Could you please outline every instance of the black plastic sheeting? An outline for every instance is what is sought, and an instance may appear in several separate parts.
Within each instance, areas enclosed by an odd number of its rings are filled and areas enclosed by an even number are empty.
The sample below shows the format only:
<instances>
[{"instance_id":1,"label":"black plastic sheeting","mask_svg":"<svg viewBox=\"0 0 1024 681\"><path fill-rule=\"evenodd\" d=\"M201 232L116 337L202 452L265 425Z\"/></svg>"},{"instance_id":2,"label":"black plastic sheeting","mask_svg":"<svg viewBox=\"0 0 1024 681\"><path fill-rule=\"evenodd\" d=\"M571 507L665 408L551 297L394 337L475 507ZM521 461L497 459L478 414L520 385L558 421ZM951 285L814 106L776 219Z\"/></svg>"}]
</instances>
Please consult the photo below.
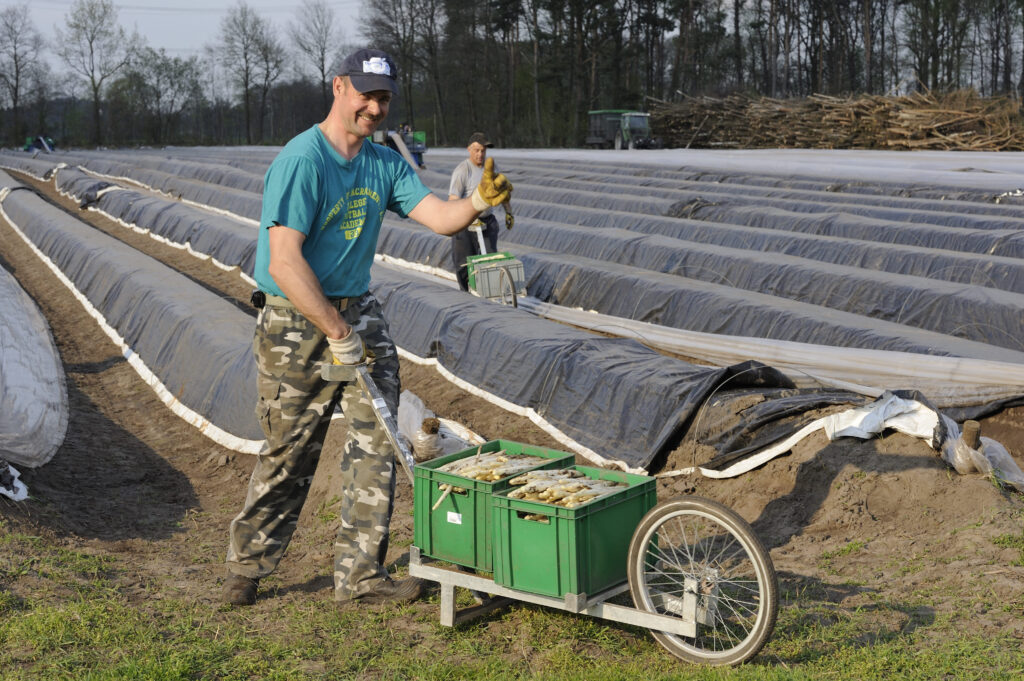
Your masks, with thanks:
<instances>
[{"instance_id":1,"label":"black plastic sheeting","mask_svg":"<svg viewBox=\"0 0 1024 681\"><path fill-rule=\"evenodd\" d=\"M680 445L681 452L691 452L693 457L687 465L721 470L737 461L789 436L813 421L828 415L871 403L873 399L842 390L778 388L764 386L753 389L724 389L719 391L704 406ZM710 458L703 456L704 448L711 448L715 455Z\"/></svg>"},{"instance_id":2,"label":"black plastic sheeting","mask_svg":"<svg viewBox=\"0 0 1024 681\"><path fill-rule=\"evenodd\" d=\"M395 340L402 347L422 357L434 357L457 376L509 402L532 409L572 439L605 457L642 468L679 439L696 411L723 380L739 375L729 388L790 384L782 375L766 368L750 372L747 367L719 369L696 366L663 356L634 341L600 337L475 298L454 289L384 267L375 267L373 289L385 308ZM11 218L66 275L177 399L232 435L252 440L262 438L253 414L255 368L251 358L252 318L174 271L82 223L27 191L8 198L3 205Z\"/></svg>"},{"instance_id":3,"label":"black plastic sheeting","mask_svg":"<svg viewBox=\"0 0 1024 681\"><path fill-rule=\"evenodd\" d=\"M792 388L792 383L781 373L753 362L723 369L693 365L661 355L633 340L601 337L537 318L526 312L480 300L448 287L377 265L373 273L372 290L384 307L396 344L417 355L436 358L440 364L473 385L514 404L530 408L568 436L606 458L625 461L632 466L645 467L676 444L709 396L727 382L729 391L745 389ZM788 395L787 408L775 414L776 427L784 429L783 420L800 411L796 394ZM820 404L821 397L809 392L802 398L809 408ZM847 404L861 403L863 398L847 392ZM709 437L707 442L713 446L717 439Z\"/></svg>"},{"instance_id":4,"label":"black plastic sheeting","mask_svg":"<svg viewBox=\"0 0 1024 681\"><path fill-rule=\"evenodd\" d=\"M504 236L505 243L516 242L554 252L610 261L659 273L684 275L678 286L689 286L694 279L872 318L1016 350L1021 336L1018 293L1024 285L1023 267L1013 258L969 254L962 251L1014 252L1024 241L1021 230L1009 228L995 231L880 221L845 214L809 215L784 210L776 226L787 226L786 232L655 216L681 195L680 189L658 189L663 198L641 199L635 195L609 191L609 183L596 184L607 191L581 191L585 178L615 177L610 166L598 173L568 164L561 168L564 178L547 186L517 180L518 229ZM208 162L172 160L146 155L113 154L111 158L89 156L87 160L94 170L120 174L138 156L137 179L165 170L222 180L235 176L229 167ZM971 208L980 214L928 212L957 223L1019 223L1018 208L961 202L943 202L943 209ZM258 196L251 194L241 206L223 197L209 202L209 192L193 191L186 198L225 207L241 215L255 215ZM745 212L761 226L779 209L758 205L728 209ZM843 237L798 234L790 230L820 230L839 225ZM908 243L891 249L872 240L895 234ZM432 185L443 185L447 175L433 170L420 173ZM698 330L692 323L686 326L645 315L631 318ZM773 196L729 197L731 203L757 202ZM381 249L399 257L422 262L420 256ZM928 201L898 199L918 210ZM604 227L604 232L572 226L571 222ZM753 328L740 334L779 338ZM528 175L531 166L508 171L514 176ZM537 174L553 177L558 170L553 166ZM536 293L543 301L571 303ZM699 201L689 207L697 211L709 208ZM645 238L632 237L639 230L652 236ZM612 315L610 307L593 308ZM433 259L440 266L445 257ZM251 180L257 173L245 171Z\"/></svg>"},{"instance_id":5,"label":"black plastic sheeting","mask_svg":"<svg viewBox=\"0 0 1024 681\"><path fill-rule=\"evenodd\" d=\"M695 412L722 381L736 374L749 377L730 388L789 382L774 370L718 369L695 366L659 354L632 340L603 338L472 297L454 289L382 267L375 267L373 290L384 305L396 343L419 356L434 357L457 376L498 397L535 410L567 436L607 458L642 468L679 439ZM74 219L27 191L7 199L3 206L13 220L80 290L177 399L227 432L252 441L262 438L253 414L255 369L251 357L252 318L176 272Z\"/></svg>"},{"instance_id":6,"label":"black plastic sheeting","mask_svg":"<svg viewBox=\"0 0 1024 681\"><path fill-rule=\"evenodd\" d=\"M79 202L79 207L83 208L95 203L101 192L110 188L120 188L118 184L112 181L98 178L73 167L58 169L55 185L59 192L74 199Z\"/></svg>"},{"instance_id":7,"label":"black plastic sheeting","mask_svg":"<svg viewBox=\"0 0 1024 681\"><path fill-rule=\"evenodd\" d=\"M999 220L989 223L984 230L974 225L951 225L940 227L922 223L903 223L896 220L858 216L847 213L797 212L781 207L741 206L701 203L692 206L692 211L681 211L687 214L698 214L702 220L772 229L822 234L889 243L918 244L926 247L1022 258L1024 251L1021 234L1021 225Z\"/></svg>"},{"instance_id":8,"label":"black plastic sheeting","mask_svg":"<svg viewBox=\"0 0 1024 681\"><path fill-rule=\"evenodd\" d=\"M647 184L655 180L642 174L621 178L618 185L583 182L579 179L593 177L595 173L566 162L555 167L543 166L539 177L550 180L540 185L533 172L538 162L517 163L507 171L515 186L515 205L517 216L535 218L559 224L584 224L592 226L614 227L742 248L777 250L774 246L787 241L758 242L766 230L794 233L778 235L785 239L818 235L865 241L871 244L896 244L969 253L1024 257L1024 207L961 201L896 200L885 197L801 193L799 197L816 197L813 201L794 201L784 197L749 195L747 185L740 188L742 194L734 197L737 189L709 183L703 193L651 189ZM447 192L446 174L430 170L420 174L436 192ZM658 183L672 171L647 167L647 172L656 171ZM661 210L668 204L672 204L667 217ZM813 254L792 253L804 257L816 258ZM611 173L604 166L600 172ZM663 200L650 200L660 195Z\"/></svg>"},{"instance_id":9,"label":"black plastic sheeting","mask_svg":"<svg viewBox=\"0 0 1024 681\"><path fill-rule=\"evenodd\" d=\"M48 324L37 304L21 286L15 277L21 264L10 263L0 258L0 297L5 309L0 320L0 476L7 472L7 462L34 468L45 464L53 457L65 438L69 417L67 390L63 367ZM23 186L12 181L6 184L0 184L13 191L27 191ZM12 480L0 480L0 487L12 491ZM26 269L36 267L35 262L25 264Z\"/></svg>"},{"instance_id":10,"label":"black plastic sheeting","mask_svg":"<svg viewBox=\"0 0 1024 681\"><path fill-rule=\"evenodd\" d=\"M897 179L876 176L869 180L864 179L865 173L854 173L860 177L846 176L842 157L829 160L827 173L789 172L780 168L777 174L686 165L631 163L626 155L616 154L624 159L613 163L575 160L514 157L503 159L503 169L525 169L525 177L541 177L547 174L556 179L568 177L596 180L602 178L627 190L634 186L667 188L717 186L722 190L738 190L745 194L760 193L767 195L776 190L788 191L801 190L819 193L818 200L829 200L820 194L857 195L866 201L883 205L913 206L903 200L944 201L961 201L976 204L982 213L1001 206L1020 206L1024 197L1011 195L995 188L999 182L985 182L990 186L983 188L965 186L961 184L921 180L913 170L900 173ZM431 168L450 171L464 157L463 153L435 152L431 156ZM967 177L969 168L961 168L957 171ZM983 170L974 174L983 176L991 174ZM502 159L502 151L496 150L494 154ZM819 155L816 162L823 163Z\"/></svg>"},{"instance_id":11,"label":"black plastic sheeting","mask_svg":"<svg viewBox=\"0 0 1024 681\"><path fill-rule=\"evenodd\" d=\"M63 169L57 173L57 185L59 190L76 198L82 207L93 207L112 217L178 244L189 245L195 252L208 255L226 266L237 266L248 275L252 276L256 245L256 226L242 224L235 220L183 203L129 189L101 192L112 184L77 170Z\"/></svg>"},{"instance_id":12,"label":"black plastic sheeting","mask_svg":"<svg viewBox=\"0 0 1024 681\"><path fill-rule=\"evenodd\" d=\"M224 211L254 220L259 220L261 208L262 177L258 183L259 188L255 191L214 184L189 176L189 170L194 175L204 175L196 168L177 163L166 170L135 165L128 156L123 160L68 154L54 158L70 165L79 166L104 177L98 178L124 186L124 180L129 180L177 199L181 199ZM169 169L175 169L185 175L173 174ZM257 186L253 180L249 186Z\"/></svg>"},{"instance_id":13,"label":"black plastic sheeting","mask_svg":"<svg viewBox=\"0 0 1024 681\"><path fill-rule=\"evenodd\" d=\"M251 353L253 319L232 304L157 261L83 223L30 192L21 190L10 194L2 205L12 221L68 278L180 402L229 433L243 439L260 440L264 437L252 410L255 403L255 367Z\"/></svg>"},{"instance_id":14,"label":"black plastic sheeting","mask_svg":"<svg viewBox=\"0 0 1024 681\"><path fill-rule=\"evenodd\" d=\"M177 159L140 152L75 151L54 155L58 159L70 165L79 165L97 173L140 179L147 176L162 179L170 176L206 184L253 193L262 194L264 171L255 172L214 163Z\"/></svg>"},{"instance_id":15,"label":"black plastic sheeting","mask_svg":"<svg viewBox=\"0 0 1024 681\"><path fill-rule=\"evenodd\" d=\"M51 156L47 155L34 156L27 153L13 153L5 151L0 151L0 168L4 168L23 172L39 180L48 179L53 171L60 161L56 160Z\"/></svg>"},{"instance_id":16,"label":"black plastic sheeting","mask_svg":"<svg viewBox=\"0 0 1024 681\"><path fill-rule=\"evenodd\" d=\"M506 239L542 248L553 253L571 254L714 283L728 283L731 287L815 305L1003 347L1020 348L1019 338L1024 338L1024 294L843 265L827 264L794 256L691 243L660 236L641 236L622 230L574 228L547 229L544 225L527 224ZM544 294L530 292L545 300ZM1016 264L1015 273L1024 271Z\"/></svg>"},{"instance_id":17,"label":"black plastic sheeting","mask_svg":"<svg viewBox=\"0 0 1024 681\"><path fill-rule=\"evenodd\" d=\"M525 262L530 294L546 301L703 332L1024 363L1020 342L1022 267L1013 257L1024 254L1020 208L961 201L934 202L867 195L813 196L815 180L798 187L777 178L729 178L760 188L752 192L682 177L699 171L625 168L604 164L534 164L498 160L515 183L516 230L502 233L501 246ZM532 408L570 437L606 457L644 466L681 438L708 395L720 388L702 413L709 423L727 423L750 398L744 387L762 394L763 408L744 412L745 421L705 437L723 451L747 448L798 427L809 409L831 409L863 399L843 392L797 391L766 367L711 369L678 363L624 339L602 339L467 296L453 289L375 266L373 287L385 303L397 342L414 354L436 358L455 375L511 402ZM97 152L66 157L100 174L127 177L167 193L255 219L259 213L259 193L249 191L277 150L191 150L144 154ZM178 242L192 237L164 213L175 203L121 190L96 195L103 184L76 178L66 169L58 177L106 212ZM450 242L409 221L388 217L381 235L380 253L450 270ZM448 169L434 162L420 176L441 195L447 194ZM666 369L671 385L666 389L640 357ZM645 390L664 393L659 408ZM199 178L234 186L229 191ZM675 188L663 184L681 177Z\"/></svg>"},{"instance_id":18,"label":"black plastic sheeting","mask_svg":"<svg viewBox=\"0 0 1024 681\"><path fill-rule=\"evenodd\" d=\"M724 279L713 268L700 263L686 267L684 259L703 258L709 247L724 247L735 251L734 257L749 257L774 261L776 255L789 256L793 264L805 260L857 269L872 277L877 272L928 278L944 282L981 285L999 290L1024 293L1024 260L1016 258L913 245L875 243L871 241L683 220L655 223L646 220L627 229L607 228L601 233L590 227L523 220L514 230L503 235L503 241L563 250L574 244L588 244L593 239L619 239L623 248L633 252L629 261L615 252L613 241L602 253L602 257L663 272L686 268L682 273L707 280ZM1024 249L1024 240L1020 232L1003 235L1004 244L1007 239ZM996 238L983 240L994 249L999 249ZM825 267L808 261L807 267ZM947 234L945 243L952 246ZM971 241L972 231L965 241ZM887 225L889 232L896 227ZM827 272L837 271L829 266Z\"/></svg>"},{"instance_id":19,"label":"black plastic sheeting","mask_svg":"<svg viewBox=\"0 0 1024 681\"><path fill-rule=\"evenodd\" d=\"M723 239L742 238L744 227L761 232L772 230L787 238L818 235L863 241L875 244L897 244L924 248L1018 258L1024 256L1024 239L1021 228L1012 228L1004 224L1004 229L982 230L873 219L842 213L799 213L778 208L753 206L747 207L714 207L715 217L705 212L704 221L689 219L684 212L680 218L636 214L625 206L618 210L602 210L579 206L569 206L533 201L518 196L514 204L518 223L523 219L533 219L550 223L555 227L560 224L616 228L700 241L714 242ZM728 232L737 236L723 237L721 232ZM694 204L695 210L706 204ZM770 231L761 238L775 235Z\"/></svg>"},{"instance_id":20,"label":"black plastic sheeting","mask_svg":"<svg viewBox=\"0 0 1024 681\"><path fill-rule=\"evenodd\" d=\"M620 193L609 192L602 185L579 181L571 175L539 184L522 168L507 173L514 184L516 198L571 208L582 207L623 211L672 217L686 217L725 222L721 212L745 207L776 208L799 213L839 213L896 222L984 230L1024 229L1024 219L1019 208L1006 206L986 206L983 212L976 203L952 201L913 201L910 206L877 204L861 196L836 196L817 197L811 192L777 190L770 195L749 195L715 184L698 189L649 190ZM966 207L967 211L957 211L960 206Z\"/></svg>"},{"instance_id":21,"label":"black plastic sheeting","mask_svg":"<svg viewBox=\"0 0 1024 681\"><path fill-rule=\"evenodd\" d=\"M671 327L708 333L769 338L834 346L953 356L1024 363L1024 353L979 342L801 302L738 289L733 286L662 274L606 261L516 245L499 245L523 261L529 294L543 301ZM386 222L377 248L382 254L451 270L449 241L415 226Z\"/></svg>"}]
</instances>

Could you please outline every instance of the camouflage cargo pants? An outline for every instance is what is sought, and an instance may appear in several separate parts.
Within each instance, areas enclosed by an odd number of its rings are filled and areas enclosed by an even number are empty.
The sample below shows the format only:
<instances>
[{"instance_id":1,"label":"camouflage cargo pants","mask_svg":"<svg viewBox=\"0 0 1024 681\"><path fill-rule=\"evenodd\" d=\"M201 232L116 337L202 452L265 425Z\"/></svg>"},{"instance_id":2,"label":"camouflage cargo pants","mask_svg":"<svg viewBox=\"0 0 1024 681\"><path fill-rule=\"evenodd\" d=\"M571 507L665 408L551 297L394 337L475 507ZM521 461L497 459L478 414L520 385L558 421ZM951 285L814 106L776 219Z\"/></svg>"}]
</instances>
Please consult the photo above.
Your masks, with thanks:
<instances>
[{"instance_id":1,"label":"camouflage cargo pants","mask_svg":"<svg viewBox=\"0 0 1024 681\"><path fill-rule=\"evenodd\" d=\"M258 380L257 414L267 438L250 480L244 507L231 524L227 564L228 572L258 579L271 573L280 561L293 534L318 464L332 413L339 401L349 430L340 467L340 525L335 544L334 597L341 600L371 591L387 575L383 565L387 551L395 485L395 462L393 449L356 383L327 383L320 378L319 365L332 360L324 334L295 309L268 305L259 314L254 341ZM399 385L397 352L377 301L368 293L343 308L342 317L359 333L376 358L370 372L393 413L397 413Z\"/></svg>"}]
</instances>

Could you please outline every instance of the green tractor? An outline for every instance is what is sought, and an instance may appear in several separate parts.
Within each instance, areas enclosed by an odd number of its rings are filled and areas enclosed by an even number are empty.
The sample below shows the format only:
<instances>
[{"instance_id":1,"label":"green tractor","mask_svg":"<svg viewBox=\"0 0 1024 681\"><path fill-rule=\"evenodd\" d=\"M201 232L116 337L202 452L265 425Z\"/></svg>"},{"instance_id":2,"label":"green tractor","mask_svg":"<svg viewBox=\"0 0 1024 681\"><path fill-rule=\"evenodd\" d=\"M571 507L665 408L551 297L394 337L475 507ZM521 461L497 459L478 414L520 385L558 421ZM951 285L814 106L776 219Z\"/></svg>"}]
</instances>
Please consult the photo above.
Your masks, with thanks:
<instances>
[{"instance_id":1,"label":"green tractor","mask_svg":"<svg viewBox=\"0 0 1024 681\"><path fill-rule=\"evenodd\" d=\"M618 109L588 111L589 123L585 145L592 148L637 149L654 149L661 148L662 144L660 139L652 137L650 126L650 114L634 110Z\"/></svg>"}]
</instances>

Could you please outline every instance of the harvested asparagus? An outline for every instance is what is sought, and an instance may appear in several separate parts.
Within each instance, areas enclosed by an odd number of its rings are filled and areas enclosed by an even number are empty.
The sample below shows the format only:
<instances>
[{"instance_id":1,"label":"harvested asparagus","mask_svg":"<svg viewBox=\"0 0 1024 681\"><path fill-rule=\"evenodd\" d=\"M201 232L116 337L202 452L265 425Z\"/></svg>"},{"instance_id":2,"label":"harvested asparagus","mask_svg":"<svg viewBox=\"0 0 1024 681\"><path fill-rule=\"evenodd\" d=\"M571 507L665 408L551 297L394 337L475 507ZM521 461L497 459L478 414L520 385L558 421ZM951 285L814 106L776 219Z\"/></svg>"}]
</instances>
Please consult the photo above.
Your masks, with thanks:
<instances>
[{"instance_id":1,"label":"harvested asparagus","mask_svg":"<svg viewBox=\"0 0 1024 681\"><path fill-rule=\"evenodd\" d=\"M487 482L494 482L541 464L547 460L541 457L522 454L508 455L505 450L483 453L480 445L475 455L447 463L439 467L438 470L471 479ZM450 493L465 493L467 489L443 483L438 486L443 492L431 509L436 510Z\"/></svg>"},{"instance_id":2,"label":"harvested asparagus","mask_svg":"<svg viewBox=\"0 0 1024 681\"><path fill-rule=\"evenodd\" d=\"M534 466L540 465L547 460L541 457L520 454L516 455L508 455L505 450L483 454L478 450L476 455L448 463L442 466L438 470L454 474L467 478L489 482L493 482L515 474Z\"/></svg>"},{"instance_id":3,"label":"harvested asparagus","mask_svg":"<svg viewBox=\"0 0 1024 681\"><path fill-rule=\"evenodd\" d=\"M551 470L531 471L510 480L510 484L518 487L508 493L507 497L512 498L560 505L569 508L573 508L602 496L626 487L626 483L586 478L581 472L571 469Z\"/></svg>"}]
</instances>

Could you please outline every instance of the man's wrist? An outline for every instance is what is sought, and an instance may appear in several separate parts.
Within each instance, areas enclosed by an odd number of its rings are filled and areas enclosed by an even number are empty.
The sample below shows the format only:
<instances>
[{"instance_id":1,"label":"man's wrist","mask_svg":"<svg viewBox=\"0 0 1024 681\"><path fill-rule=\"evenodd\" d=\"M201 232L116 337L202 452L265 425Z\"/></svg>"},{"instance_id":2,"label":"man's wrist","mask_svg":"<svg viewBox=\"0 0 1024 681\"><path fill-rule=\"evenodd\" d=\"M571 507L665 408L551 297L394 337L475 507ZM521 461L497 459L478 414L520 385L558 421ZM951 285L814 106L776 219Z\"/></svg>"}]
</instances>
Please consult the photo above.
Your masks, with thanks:
<instances>
[{"instance_id":1,"label":"man's wrist","mask_svg":"<svg viewBox=\"0 0 1024 681\"><path fill-rule=\"evenodd\" d=\"M474 209L479 213L491 207L491 205L482 195L478 186L470 197Z\"/></svg>"},{"instance_id":2,"label":"man's wrist","mask_svg":"<svg viewBox=\"0 0 1024 681\"><path fill-rule=\"evenodd\" d=\"M329 329L325 329L325 336L330 340L340 340L348 337L353 332L353 328L341 319L339 319L340 324Z\"/></svg>"},{"instance_id":3,"label":"man's wrist","mask_svg":"<svg viewBox=\"0 0 1024 681\"><path fill-rule=\"evenodd\" d=\"M343 364L356 364L362 362L365 358L365 347L361 338L354 330L350 329L350 331L345 337L338 339L327 338L328 345L336 363Z\"/></svg>"}]
</instances>

